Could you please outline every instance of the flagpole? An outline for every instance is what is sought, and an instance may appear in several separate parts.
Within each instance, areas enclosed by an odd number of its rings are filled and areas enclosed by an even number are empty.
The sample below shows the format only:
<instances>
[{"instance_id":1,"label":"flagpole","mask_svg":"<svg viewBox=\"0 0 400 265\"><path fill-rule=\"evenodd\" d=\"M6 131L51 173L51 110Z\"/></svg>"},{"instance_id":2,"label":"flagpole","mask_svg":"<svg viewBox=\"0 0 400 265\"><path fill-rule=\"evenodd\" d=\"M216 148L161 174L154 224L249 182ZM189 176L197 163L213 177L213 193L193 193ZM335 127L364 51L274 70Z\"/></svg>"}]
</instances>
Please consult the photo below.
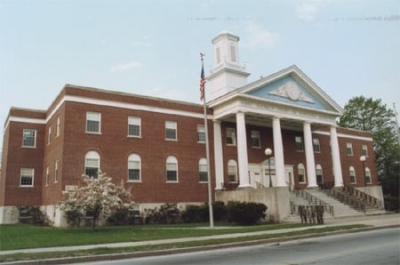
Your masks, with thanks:
<instances>
[{"instance_id":1,"label":"flagpole","mask_svg":"<svg viewBox=\"0 0 400 265\"><path fill-rule=\"evenodd\" d=\"M200 88L201 92L201 97L203 101L204 117L204 122L206 141L206 154L207 168L208 190L208 194L209 216L209 220L210 228L214 228L214 220L213 213L212 196L211 180L210 167L210 161L209 140L208 128L207 115L206 101L205 94L205 84L204 69L204 65L203 58L204 54L200 53L202 66L200 85L201 86L203 87Z\"/></svg>"}]
</instances>

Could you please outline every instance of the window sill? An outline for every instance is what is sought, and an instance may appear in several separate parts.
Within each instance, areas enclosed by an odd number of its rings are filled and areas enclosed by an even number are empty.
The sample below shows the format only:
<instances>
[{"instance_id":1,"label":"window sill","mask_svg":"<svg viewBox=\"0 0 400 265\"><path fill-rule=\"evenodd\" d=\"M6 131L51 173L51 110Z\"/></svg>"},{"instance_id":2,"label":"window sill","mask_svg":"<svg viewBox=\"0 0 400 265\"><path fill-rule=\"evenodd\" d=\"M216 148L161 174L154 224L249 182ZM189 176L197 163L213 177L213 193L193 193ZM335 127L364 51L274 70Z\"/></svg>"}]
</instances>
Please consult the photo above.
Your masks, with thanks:
<instances>
[{"instance_id":1,"label":"window sill","mask_svg":"<svg viewBox=\"0 0 400 265\"><path fill-rule=\"evenodd\" d=\"M165 138L165 141L170 141L175 142L179 141L177 139L173 139Z\"/></svg>"},{"instance_id":2,"label":"window sill","mask_svg":"<svg viewBox=\"0 0 400 265\"><path fill-rule=\"evenodd\" d=\"M35 186L31 185L27 186L29 185L20 185L17 187L22 188L32 188Z\"/></svg>"},{"instance_id":3,"label":"window sill","mask_svg":"<svg viewBox=\"0 0 400 265\"><path fill-rule=\"evenodd\" d=\"M140 180L127 180L127 183L142 183L142 181Z\"/></svg>"},{"instance_id":4,"label":"window sill","mask_svg":"<svg viewBox=\"0 0 400 265\"><path fill-rule=\"evenodd\" d=\"M102 133L100 132L91 132L87 131L84 133L92 135L102 135Z\"/></svg>"},{"instance_id":5,"label":"window sill","mask_svg":"<svg viewBox=\"0 0 400 265\"><path fill-rule=\"evenodd\" d=\"M127 138L136 138L140 139L143 137L139 136L131 135L127 135Z\"/></svg>"},{"instance_id":6,"label":"window sill","mask_svg":"<svg viewBox=\"0 0 400 265\"><path fill-rule=\"evenodd\" d=\"M166 181L166 183L174 184L178 184L180 182L178 181Z\"/></svg>"},{"instance_id":7,"label":"window sill","mask_svg":"<svg viewBox=\"0 0 400 265\"><path fill-rule=\"evenodd\" d=\"M21 148L35 149L36 149L36 146L26 146L22 145Z\"/></svg>"}]
</instances>

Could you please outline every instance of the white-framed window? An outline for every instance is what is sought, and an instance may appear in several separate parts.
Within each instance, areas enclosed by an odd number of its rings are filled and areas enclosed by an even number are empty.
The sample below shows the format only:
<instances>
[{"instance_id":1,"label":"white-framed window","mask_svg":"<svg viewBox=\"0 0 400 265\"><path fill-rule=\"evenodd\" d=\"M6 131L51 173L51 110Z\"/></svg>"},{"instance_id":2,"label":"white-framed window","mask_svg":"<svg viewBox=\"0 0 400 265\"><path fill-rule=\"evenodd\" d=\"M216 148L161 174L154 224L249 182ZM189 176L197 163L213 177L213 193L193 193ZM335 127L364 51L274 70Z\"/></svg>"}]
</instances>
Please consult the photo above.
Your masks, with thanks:
<instances>
[{"instance_id":1,"label":"white-framed window","mask_svg":"<svg viewBox=\"0 0 400 265\"><path fill-rule=\"evenodd\" d=\"M165 136L167 140L177 140L177 123L173 121L166 121L165 124Z\"/></svg>"},{"instance_id":2,"label":"white-framed window","mask_svg":"<svg viewBox=\"0 0 400 265\"><path fill-rule=\"evenodd\" d=\"M303 164L301 163L299 164L298 165L298 175L299 183L306 183L306 177L305 168Z\"/></svg>"},{"instance_id":3,"label":"white-framed window","mask_svg":"<svg viewBox=\"0 0 400 265\"><path fill-rule=\"evenodd\" d=\"M237 165L236 161L231 159L231 160L228 161L228 171L227 169L228 175L228 182L231 183L236 183L238 182L237 173Z\"/></svg>"},{"instance_id":4,"label":"white-framed window","mask_svg":"<svg viewBox=\"0 0 400 265\"><path fill-rule=\"evenodd\" d=\"M50 145L51 143L51 135L52 131L50 126L48 129L48 133L47 144Z\"/></svg>"},{"instance_id":5,"label":"white-framed window","mask_svg":"<svg viewBox=\"0 0 400 265\"><path fill-rule=\"evenodd\" d=\"M356 175L355 170L353 166L350 166L349 170L350 182L353 184L357 183L356 182Z\"/></svg>"},{"instance_id":6,"label":"white-framed window","mask_svg":"<svg viewBox=\"0 0 400 265\"><path fill-rule=\"evenodd\" d=\"M236 145L236 141L235 130L234 128L226 128L226 141L227 145L231 145L232 146Z\"/></svg>"},{"instance_id":7,"label":"white-framed window","mask_svg":"<svg viewBox=\"0 0 400 265\"><path fill-rule=\"evenodd\" d=\"M46 170L46 174L45 183L47 187L49 184L49 177L50 179L49 174L49 168L47 165Z\"/></svg>"},{"instance_id":8,"label":"white-framed window","mask_svg":"<svg viewBox=\"0 0 400 265\"><path fill-rule=\"evenodd\" d=\"M322 184L324 181L323 177L323 173L322 168L320 164L317 164L316 167L316 174L317 184Z\"/></svg>"},{"instance_id":9,"label":"white-framed window","mask_svg":"<svg viewBox=\"0 0 400 265\"><path fill-rule=\"evenodd\" d=\"M368 146L365 144L363 144L362 147L362 155L366 157L368 157Z\"/></svg>"},{"instance_id":10,"label":"white-framed window","mask_svg":"<svg viewBox=\"0 0 400 265\"><path fill-rule=\"evenodd\" d=\"M353 152L352 143L346 143L346 152L348 156L353 156Z\"/></svg>"},{"instance_id":11,"label":"white-framed window","mask_svg":"<svg viewBox=\"0 0 400 265\"><path fill-rule=\"evenodd\" d=\"M140 137L141 135L141 118L139 117L128 117L128 136L133 137Z\"/></svg>"},{"instance_id":12,"label":"white-framed window","mask_svg":"<svg viewBox=\"0 0 400 265\"><path fill-rule=\"evenodd\" d=\"M56 137L59 137L60 133L60 129L61 125L60 117L57 117L56 128Z\"/></svg>"},{"instance_id":13,"label":"white-framed window","mask_svg":"<svg viewBox=\"0 0 400 265\"><path fill-rule=\"evenodd\" d=\"M33 187L34 181L34 169L32 168L21 168L20 173L20 186L25 187Z\"/></svg>"},{"instance_id":14,"label":"white-framed window","mask_svg":"<svg viewBox=\"0 0 400 265\"><path fill-rule=\"evenodd\" d=\"M86 153L85 158L85 175L97 179L100 168L100 156L97 152L93 151L90 151Z\"/></svg>"},{"instance_id":15,"label":"white-framed window","mask_svg":"<svg viewBox=\"0 0 400 265\"><path fill-rule=\"evenodd\" d=\"M128 158L128 182L137 182L141 181L141 159L139 155L135 154L131 154Z\"/></svg>"},{"instance_id":16,"label":"white-framed window","mask_svg":"<svg viewBox=\"0 0 400 265\"><path fill-rule=\"evenodd\" d=\"M295 137L296 151L304 151L303 142L302 137L298 136Z\"/></svg>"},{"instance_id":17,"label":"white-framed window","mask_svg":"<svg viewBox=\"0 0 400 265\"><path fill-rule=\"evenodd\" d=\"M58 160L56 160L55 163L55 168L54 179L54 183L57 183L58 181Z\"/></svg>"},{"instance_id":18,"label":"white-framed window","mask_svg":"<svg viewBox=\"0 0 400 265\"><path fill-rule=\"evenodd\" d=\"M313 138L313 149L315 153L320 153L320 142L318 138Z\"/></svg>"},{"instance_id":19,"label":"white-framed window","mask_svg":"<svg viewBox=\"0 0 400 265\"><path fill-rule=\"evenodd\" d=\"M372 184L371 173L369 168L367 167L366 166L365 171L366 183L368 184Z\"/></svg>"},{"instance_id":20,"label":"white-framed window","mask_svg":"<svg viewBox=\"0 0 400 265\"><path fill-rule=\"evenodd\" d=\"M260 132L258 131L251 131L251 147L253 147L257 148L261 147L260 134Z\"/></svg>"},{"instance_id":21,"label":"white-framed window","mask_svg":"<svg viewBox=\"0 0 400 265\"><path fill-rule=\"evenodd\" d=\"M199 181L202 182L207 182L208 180L208 171L207 160L205 158L201 158L199 161Z\"/></svg>"},{"instance_id":22,"label":"white-framed window","mask_svg":"<svg viewBox=\"0 0 400 265\"><path fill-rule=\"evenodd\" d=\"M173 156L168 156L167 160L166 161L166 176L167 182L178 182L178 160Z\"/></svg>"},{"instance_id":23,"label":"white-framed window","mask_svg":"<svg viewBox=\"0 0 400 265\"><path fill-rule=\"evenodd\" d=\"M89 133L101 133L101 113L93 112L87 112L86 115L86 132Z\"/></svg>"},{"instance_id":24,"label":"white-framed window","mask_svg":"<svg viewBox=\"0 0 400 265\"><path fill-rule=\"evenodd\" d=\"M206 135L205 128L204 124L198 124L197 127L197 139L199 143L205 143L206 141Z\"/></svg>"},{"instance_id":25,"label":"white-framed window","mask_svg":"<svg viewBox=\"0 0 400 265\"><path fill-rule=\"evenodd\" d=\"M23 131L23 135L22 146L25 147L36 147L36 130L30 129L24 129Z\"/></svg>"}]
</instances>

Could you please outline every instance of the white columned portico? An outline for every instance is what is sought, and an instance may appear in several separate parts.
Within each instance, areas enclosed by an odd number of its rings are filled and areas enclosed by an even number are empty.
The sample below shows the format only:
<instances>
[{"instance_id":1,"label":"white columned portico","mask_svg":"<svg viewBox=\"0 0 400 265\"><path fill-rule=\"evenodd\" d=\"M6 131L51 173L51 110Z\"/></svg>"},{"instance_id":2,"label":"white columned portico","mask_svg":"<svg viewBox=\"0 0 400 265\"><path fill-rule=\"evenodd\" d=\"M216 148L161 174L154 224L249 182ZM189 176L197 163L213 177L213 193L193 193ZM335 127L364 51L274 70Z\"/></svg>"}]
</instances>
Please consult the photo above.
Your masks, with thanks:
<instances>
[{"instance_id":1,"label":"white columned portico","mask_svg":"<svg viewBox=\"0 0 400 265\"><path fill-rule=\"evenodd\" d=\"M247 141L245 121L245 114L242 112L237 112L236 115L237 137L237 152L238 156L239 178L239 188L245 188L250 187L249 175L248 170L248 162L247 145Z\"/></svg>"},{"instance_id":2,"label":"white columned portico","mask_svg":"<svg viewBox=\"0 0 400 265\"><path fill-rule=\"evenodd\" d=\"M335 183L335 187L342 187L343 185L343 178L341 169L341 165L339 147L337 134L336 127L331 125L330 130L330 138L332 153L332 160L334 177Z\"/></svg>"},{"instance_id":3,"label":"white columned portico","mask_svg":"<svg viewBox=\"0 0 400 265\"><path fill-rule=\"evenodd\" d=\"M273 150L275 161L275 171L276 179L277 183L273 183L274 188L275 187L282 187L286 186L285 179L284 159L283 146L281 130L280 122L280 118L276 117L273 117L273 123L272 121L273 129L273 134L274 150Z\"/></svg>"},{"instance_id":4,"label":"white columned portico","mask_svg":"<svg viewBox=\"0 0 400 265\"><path fill-rule=\"evenodd\" d=\"M216 120L214 120L214 151L215 171L216 185L215 189L218 190L222 190L223 188L224 176L224 172L223 167L224 169L223 160L222 141L221 126L221 122Z\"/></svg>"},{"instance_id":5,"label":"white columned portico","mask_svg":"<svg viewBox=\"0 0 400 265\"><path fill-rule=\"evenodd\" d=\"M308 179L308 187L317 187L316 176L315 163L313 147L312 138L311 126L309 122L305 121L303 125L304 140L305 146L306 163L306 167Z\"/></svg>"}]
</instances>

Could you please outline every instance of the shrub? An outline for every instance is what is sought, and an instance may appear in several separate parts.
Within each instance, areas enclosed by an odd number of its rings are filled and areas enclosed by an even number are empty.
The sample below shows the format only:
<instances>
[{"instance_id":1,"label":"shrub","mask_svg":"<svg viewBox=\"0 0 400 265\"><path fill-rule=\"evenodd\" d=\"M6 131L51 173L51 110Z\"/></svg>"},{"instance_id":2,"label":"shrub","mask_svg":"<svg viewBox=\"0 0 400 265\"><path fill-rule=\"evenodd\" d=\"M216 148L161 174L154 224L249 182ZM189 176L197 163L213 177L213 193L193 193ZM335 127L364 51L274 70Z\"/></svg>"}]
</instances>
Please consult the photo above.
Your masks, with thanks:
<instances>
[{"instance_id":1,"label":"shrub","mask_svg":"<svg viewBox=\"0 0 400 265\"><path fill-rule=\"evenodd\" d=\"M261 203L246 202L242 202L230 201L227 206L228 212L228 221L236 223L242 225L251 225L255 224L266 216L265 211L267 210L267 206Z\"/></svg>"},{"instance_id":2,"label":"shrub","mask_svg":"<svg viewBox=\"0 0 400 265\"><path fill-rule=\"evenodd\" d=\"M47 216L41 211L39 207L35 206L26 206L24 207L19 207L19 211L20 215L19 222L21 223L45 226L51 225L51 222Z\"/></svg>"},{"instance_id":3,"label":"shrub","mask_svg":"<svg viewBox=\"0 0 400 265\"><path fill-rule=\"evenodd\" d=\"M203 205L187 205L185 210L182 213L182 220L187 223L208 222L209 220L209 208L208 203L204 203ZM218 201L217 202L213 202L213 216L215 221L222 221L227 220L227 210L225 205L224 202Z\"/></svg>"},{"instance_id":4,"label":"shrub","mask_svg":"<svg viewBox=\"0 0 400 265\"><path fill-rule=\"evenodd\" d=\"M74 209L70 210L65 211L65 215L68 225L74 227L79 227L81 223L82 217L83 219L83 214L81 211Z\"/></svg>"},{"instance_id":5,"label":"shrub","mask_svg":"<svg viewBox=\"0 0 400 265\"><path fill-rule=\"evenodd\" d=\"M181 214L179 209L178 209L176 204L167 203L158 208L152 209L148 209L146 210L146 214L145 223L148 224L164 224L179 223L181 219L180 220Z\"/></svg>"}]
</instances>

